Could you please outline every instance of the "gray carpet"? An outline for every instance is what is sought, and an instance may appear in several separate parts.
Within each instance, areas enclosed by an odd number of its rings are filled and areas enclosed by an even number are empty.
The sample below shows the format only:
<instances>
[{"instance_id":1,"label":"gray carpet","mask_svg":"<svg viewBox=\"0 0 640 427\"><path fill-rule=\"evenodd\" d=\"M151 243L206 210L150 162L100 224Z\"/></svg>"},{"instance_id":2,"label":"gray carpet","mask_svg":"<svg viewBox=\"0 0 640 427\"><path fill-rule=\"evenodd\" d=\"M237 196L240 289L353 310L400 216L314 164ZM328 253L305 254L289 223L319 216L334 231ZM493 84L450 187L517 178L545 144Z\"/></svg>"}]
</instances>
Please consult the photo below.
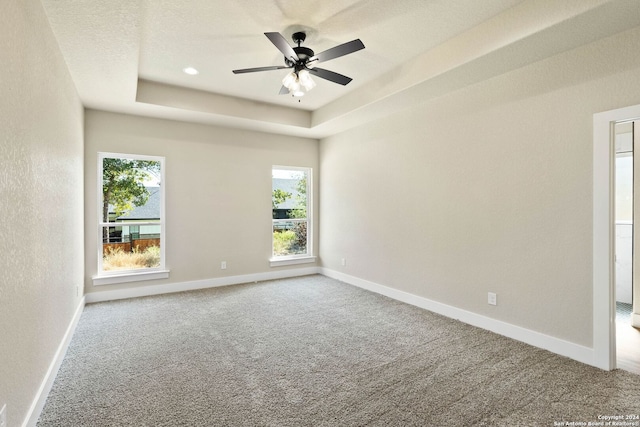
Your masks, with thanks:
<instances>
[{"instance_id":1,"label":"gray carpet","mask_svg":"<svg viewBox=\"0 0 640 427\"><path fill-rule=\"evenodd\" d=\"M321 276L298 278L88 305L85 309L37 426L484 426L553 426L555 422L596 422L600 415L640 414L640 376L623 371L605 372L553 354Z\"/></svg>"}]
</instances>

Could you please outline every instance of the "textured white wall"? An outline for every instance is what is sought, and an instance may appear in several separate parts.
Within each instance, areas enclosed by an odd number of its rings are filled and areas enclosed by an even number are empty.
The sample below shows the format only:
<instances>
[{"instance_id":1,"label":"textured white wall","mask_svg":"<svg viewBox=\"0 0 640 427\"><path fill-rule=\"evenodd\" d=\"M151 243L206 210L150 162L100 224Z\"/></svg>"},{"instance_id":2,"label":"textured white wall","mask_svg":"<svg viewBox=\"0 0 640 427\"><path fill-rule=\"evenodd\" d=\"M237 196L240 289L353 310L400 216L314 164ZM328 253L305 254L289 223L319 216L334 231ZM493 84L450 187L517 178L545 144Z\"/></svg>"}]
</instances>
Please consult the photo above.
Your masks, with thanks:
<instances>
[{"instance_id":1,"label":"textured white wall","mask_svg":"<svg viewBox=\"0 0 640 427\"><path fill-rule=\"evenodd\" d=\"M8 0L3 2L0 18L0 49L2 61L0 69L0 263L0 405L7 403L8 426L17 426L23 422L81 298L77 293L83 281L83 110L39 1Z\"/></svg>"},{"instance_id":2,"label":"textured white wall","mask_svg":"<svg viewBox=\"0 0 640 427\"><path fill-rule=\"evenodd\" d=\"M592 117L593 113L640 103L640 29L634 29L437 98L418 107L320 141L321 172L321 260L325 267L586 346L592 346ZM498 306L487 305L487 291L498 293ZM347 258L346 266L341 266L340 258Z\"/></svg>"},{"instance_id":3,"label":"textured white wall","mask_svg":"<svg viewBox=\"0 0 640 427\"><path fill-rule=\"evenodd\" d=\"M89 110L86 115L85 182L85 198L86 286L87 292L94 292L258 273L272 271L268 261L271 255L271 165L313 167L315 187L315 214L317 219L318 140L316 140L130 116ZM166 265L171 271L169 279L138 282L131 284L93 286L91 278L97 271L97 180L97 152L109 152L164 156L166 161ZM220 270L221 261L227 261L227 270ZM316 264L303 264L289 268L309 267ZM316 238L314 252L319 252ZM318 228L316 220L315 227L316 236Z\"/></svg>"}]
</instances>

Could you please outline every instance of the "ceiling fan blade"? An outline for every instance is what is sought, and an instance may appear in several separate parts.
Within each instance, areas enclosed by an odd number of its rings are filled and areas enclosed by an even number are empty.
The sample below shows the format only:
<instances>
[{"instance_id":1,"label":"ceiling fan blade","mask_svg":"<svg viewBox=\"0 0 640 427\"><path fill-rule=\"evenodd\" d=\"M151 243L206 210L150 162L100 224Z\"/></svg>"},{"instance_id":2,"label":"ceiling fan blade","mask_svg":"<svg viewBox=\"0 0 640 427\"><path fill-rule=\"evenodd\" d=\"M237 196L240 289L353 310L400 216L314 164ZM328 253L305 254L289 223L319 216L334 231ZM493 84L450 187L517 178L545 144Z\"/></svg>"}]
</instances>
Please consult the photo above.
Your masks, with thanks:
<instances>
[{"instance_id":1,"label":"ceiling fan blade","mask_svg":"<svg viewBox=\"0 0 640 427\"><path fill-rule=\"evenodd\" d=\"M288 88L283 85L280 90L279 93L279 95L286 95L290 93Z\"/></svg>"},{"instance_id":2,"label":"ceiling fan blade","mask_svg":"<svg viewBox=\"0 0 640 427\"><path fill-rule=\"evenodd\" d=\"M269 66L265 67L260 67L243 69L233 70L233 74L238 74L255 72L266 71L284 69L290 68L291 67L281 66Z\"/></svg>"},{"instance_id":3,"label":"ceiling fan blade","mask_svg":"<svg viewBox=\"0 0 640 427\"><path fill-rule=\"evenodd\" d=\"M324 51L310 58L308 62L318 60L322 62L337 58L357 51L365 48L364 44L362 43L360 39L357 39L334 47Z\"/></svg>"},{"instance_id":4,"label":"ceiling fan blade","mask_svg":"<svg viewBox=\"0 0 640 427\"><path fill-rule=\"evenodd\" d=\"M287 58L295 62L299 61L299 57L283 36L277 32L266 32L265 35L284 55Z\"/></svg>"},{"instance_id":5,"label":"ceiling fan blade","mask_svg":"<svg viewBox=\"0 0 640 427\"><path fill-rule=\"evenodd\" d=\"M346 85L353 80L348 77L338 73L324 69L318 67L309 69L309 71L319 77L330 81L336 83L343 85Z\"/></svg>"}]
</instances>

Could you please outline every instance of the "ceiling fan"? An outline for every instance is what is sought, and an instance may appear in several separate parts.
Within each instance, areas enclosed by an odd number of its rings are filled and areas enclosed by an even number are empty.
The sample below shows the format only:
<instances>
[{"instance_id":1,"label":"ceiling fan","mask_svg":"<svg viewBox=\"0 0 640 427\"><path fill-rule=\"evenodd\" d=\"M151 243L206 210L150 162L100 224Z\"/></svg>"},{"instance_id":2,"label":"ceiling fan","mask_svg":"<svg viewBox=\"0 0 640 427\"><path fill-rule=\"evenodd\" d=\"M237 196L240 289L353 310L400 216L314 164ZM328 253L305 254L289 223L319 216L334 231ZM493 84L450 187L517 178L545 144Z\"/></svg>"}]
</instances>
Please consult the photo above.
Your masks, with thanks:
<instances>
[{"instance_id":1,"label":"ceiling fan","mask_svg":"<svg viewBox=\"0 0 640 427\"><path fill-rule=\"evenodd\" d=\"M302 32L297 32L292 35L292 40L298 45L293 48L279 32L265 32L265 36L284 54L284 66L272 66L233 70L233 74L237 74L285 69L293 69L283 80L280 94L291 94L297 97L303 96L305 92L310 90L316 85L310 77L313 75L338 84L346 85L353 80L345 75L314 66L319 62L323 62L349 54L365 48L364 44L358 39L336 46L317 54L311 49L300 45L306 40L306 34Z\"/></svg>"}]
</instances>

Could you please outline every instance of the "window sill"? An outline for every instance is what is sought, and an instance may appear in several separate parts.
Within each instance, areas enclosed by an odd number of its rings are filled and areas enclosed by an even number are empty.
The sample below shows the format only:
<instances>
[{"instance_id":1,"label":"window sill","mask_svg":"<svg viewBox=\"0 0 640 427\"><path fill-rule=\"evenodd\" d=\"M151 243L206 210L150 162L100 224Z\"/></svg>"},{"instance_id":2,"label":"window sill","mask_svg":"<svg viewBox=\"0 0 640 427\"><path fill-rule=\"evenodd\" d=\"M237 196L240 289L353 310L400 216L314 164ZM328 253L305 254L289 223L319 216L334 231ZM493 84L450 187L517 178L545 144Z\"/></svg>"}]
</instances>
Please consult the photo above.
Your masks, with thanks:
<instances>
[{"instance_id":1,"label":"window sill","mask_svg":"<svg viewBox=\"0 0 640 427\"><path fill-rule=\"evenodd\" d=\"M270 266L274 267L299 264L312 263L316 261L317 257L315 256L300 256L296 257L276 257L270 258Z\"/></svg>"},{"instance_id":2,"label":"window sill","mask_svg":"<svg viewBox=\"0 0 640 427\"><path fill-rule=\"evenodd\" d=\"M133 282L160 279L164 279L169 277L169 270L153 270L155 271L137 272L133 273L129 272L121 274L103 275L97 275L92 277L93 283L94 286L114 284Z\"/></svg>"}]
</instances>

